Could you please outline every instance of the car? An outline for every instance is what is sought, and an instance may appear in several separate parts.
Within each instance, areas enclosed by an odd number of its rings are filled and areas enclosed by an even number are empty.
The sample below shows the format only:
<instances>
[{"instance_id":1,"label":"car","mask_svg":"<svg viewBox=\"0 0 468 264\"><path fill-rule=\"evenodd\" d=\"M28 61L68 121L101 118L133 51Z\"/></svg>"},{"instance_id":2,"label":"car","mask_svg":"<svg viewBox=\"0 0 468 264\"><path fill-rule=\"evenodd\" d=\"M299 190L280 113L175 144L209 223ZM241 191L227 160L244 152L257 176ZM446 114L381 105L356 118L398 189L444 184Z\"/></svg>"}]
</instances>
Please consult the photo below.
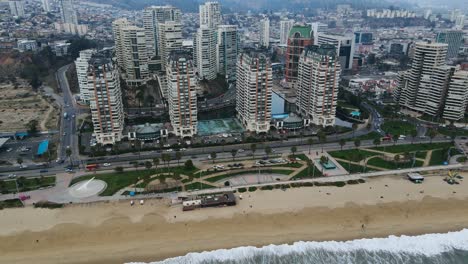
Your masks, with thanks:
<instances>
[{"instance_id":1,"label":"car","mask_svg":"<svg viewBox=\"0 0 468 264\"><path fill-rule=\"evenodd\" d=\"M65 171L69 173L72 173L73 171L74 170L70 168L66 168L66 170Z\"/></svg>"},{"instance_id":2,"label":"car","mask_svg":"<svg viewBox=\"0 0 468 264\"><path fill-rule=\"evenodd\" d=\"M9 173L8 178L16 178L16 174L10 174Z\"/></svg>"},{"instance_id":3,"label":"car","mask_svg":"<svg viewBox=\"0 0 468 264\"><path fill-rule=\"evenodd\" d=\"M180 151L186 151L186 148L181 148Z\"/></svg>"},{"instance_id":4,"label":"car","mask_svg":"<svg viewBox=\"0 0 468 264\"><path fill-rule=\"evenodd\" d=\"M10 152L14 149L13 148L9 148L5 151Z\"/></svg>"},{"instance_id":5,"label":"car","mask_svg":"<svg viewBox=\"0 0 468 264\"><path fill-rule=\"evenodd\" d=\"M165 150L165 152L172 152L174 150L172 149L169 149Z\"/></svg>"},{"instance_id":6,"label":"car","mask_svg":"<svg viewBox=\"0 0 468 264\"><path fill-rule=\"evenodd\" d=\"M49 171L47 170L40 170L40 173L47 173Z\"/></svg>"},{"instance_id":7,"label":"car","mask_svg":"<svg viewBox=\"0 0 468 264\"><path fill-rule=\"evenodd\" d=\"M240 149L236 152L241 153L245 151L242 149Z\"/></svg>"},{"instance_id":8,"label":"car","mask_svg":"<svg viewBox=\"0 0 468 264\"><path fill-rule=\"evenodd\" d=\"M112 165L109 163L104 163L103 165L104 167L108 167Z\"/></svg>"}]
</instances>

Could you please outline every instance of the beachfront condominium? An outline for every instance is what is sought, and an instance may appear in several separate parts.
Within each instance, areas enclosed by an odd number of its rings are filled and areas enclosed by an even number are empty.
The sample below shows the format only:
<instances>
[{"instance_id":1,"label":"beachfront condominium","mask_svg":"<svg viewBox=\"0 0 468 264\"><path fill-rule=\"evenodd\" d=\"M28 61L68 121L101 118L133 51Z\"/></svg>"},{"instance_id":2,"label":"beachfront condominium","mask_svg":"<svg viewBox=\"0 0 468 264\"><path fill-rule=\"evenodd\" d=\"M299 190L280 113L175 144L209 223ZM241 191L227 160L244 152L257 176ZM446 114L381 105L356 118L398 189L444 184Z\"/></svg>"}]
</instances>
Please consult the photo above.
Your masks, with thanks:
<instances>
[{"instance_id":1,"label":"beachfront condominium","mask_svg":"<svg viewBox=\"0 0 468 264\"><path fill-rule=\"evenodd\" d=\"M464 115L466 111L468 100L468 71L460 70L459 65L455 70L455 71L451 78L448 88L444 109L443 116L444 120L457 121L463 119Z\"/></svg>"},{"instance_id":2,"label":"beachfront condominium","mask_svg":"<svg viewBox=\"0 0 468 264\"><path fill-rule=\"evenodd\" d=\"M166 68L166 72L168 91L168 95L169 115L174 134L181 137L193 137L197 132L197 106L196 81L192 59L190 53L183 51L173 51L169 56Z\"/></svg>"},{"instance_id":3,"label":"beachfront condominium","mask_svg":"<svg viewBox=\"0 0 468 264\"><path fill-rule=\"evenodd\" d=\"M411 67L408 71L399 72L398 81L398 85L393 99L401 106L411 110L432 116L435 116L441 113L449 80L454 71L453 67L445 66L445 61L448 45L444 43L424 42L416 42L414 48L414 55Z\"/></svg>"},{"instance_id":4,"label":"beachfront condominium","mask_svg":"<svg viewBox=\"0 0 468 264\"><path fill-rule=\"evenodd\" d=\"M280 23L280 45L282 45L286 46L288 41L289 33L294 24L294 20L281 20Z\"/></svg>"},{"instance_id":5,"label":"beachfront condominium","mask_svg":"<svg viewBox=\"0 0 468 264\"><path fill-rule=\"evenodd\" d=\"M44 11L47 12L51 12L52 10L52 0L41 0L42 6Z\"/></svg>"},{"instance_id":6,"label":"beachfront condominium","mask_svg":"<svg viewBox=\"0 0 468 264\"><path fill-rule=\"evenodd\" d=\"M85 103L89 103L90 91L88 87L88 77L89 61L93 55L93 54L97 53L95 49L86 49L88 50L84 50L80 51L79 56L75 61L75 65L77 76L80 93L80 100Z\"/></svg>"},{"instance_id":7,"label":"beachfront condominium","mask_svg":"<svg viewBox=\"0 0 468 264\"><path fill-rule=\"evenodd\" d=\"M205 26L209 28L215 29L220 25L222 24L221 7L219 3L217 2L205 2L205 3L199 6L199 17L200 27Z\"/></svg>"},{"instance_id":8,"label":"beachfront condominium","mask_svg":"<svg viewBox=\"0 0 468 264\"><path fill-rule=\"evenodd\" d=\"M217 58L217 72L222 75L224 75L226 80L229 82L236 81L236 68L237 58L239 47L239 37L238 33L237 26L233 25L218 25L217 38L216 54Z\"/></svg>"},{"instance_id":9,"label":"beachfront condominium","mask_svg":"<svg viewBox=\"0 0 468 264\"><path fill-rule=\"evenodd\" d=\"M286 55L286 66L285 75L286 81L294 86L294 84L297 80L298 75L298 71L299 59L305 47L313 44L313 40L312 29L310 25L294 25L290 30L288 39Z\"/></svg>"},{"instance_id":10,"label":"beachfront condominium","mask_svg":"<svg viewBox=\"0 0 468 264\"><path fill-rule=\"evenodd\" d=\"M300 58L299 65L299 76L297 87L297 102L296 102L298 113L305 119L309 119L312 124L325 127L335 125L336 108L338 97L338 88L340 80L340 62L335 46L328 44L319 45L314 45L306 47Z\"/></svg>"},{"instance_id":11,"label":"beachfront condominium","mask_svg":"<svg viewBox=\"0 0 468 264\"><path fill-rule=\"evenodd\" d=\"M183 38L182 35L182 24L179 22L171 21L167 21L159 24L159 31L158 35L159 39L160 54L163 67L162 67L165 71L165 66L169 57L170 53L175 50L180 50L182 47Z\"/></svg>"},{"instance_id":12,"label":"beachfront condominium","mask_svg":"<svg viewBox=\"0 0 468 264\"><path fill-rule=\"evenodd\" d=\"M217 41L216 30L215 30L204 25L202 25L197 31L195 35L194 44L194 60L197 73L199 80L213 80L217 77L216 47Z\"/></svg>"},{"instance_id":13,"label":"beachfront condominium","mask_svg":"<svg viewBox=\"0 0 468 264\"><path fill-rule=\"evenodd\" d=\"M89 61L88 76L88 86L90 95L89 100L94 131L93 135L95 136L97 142L105 145L110 144L114 144L122 139L122 135L124 124L124 116L119 76L118 71L111 59L111 55L108 51L94 54Z\"/></svg>"},{"instance_id":14,"label":"beachfront condominium","mask_svg":"<svg viewBox=\"0 0 468 264\"><path fill-rule=\"evenodd\" d=\"M464 29L465 21L465 15L463 14L461 15L459 15L456 17L455 24L454 28L458 30L462 30Z\"/></svg>"},{"instance_id":15,"label":"beachfront condominium","mask_svg":"<svg viewBox=\"0 0 468 264\"><path fill-rule=\"evenodd\" d=\"M350 69L352 68L354 52L355 40L355 36L347 36L327 34L319 32L315 37L314 40L315 45L330 44L334 45L342 67L342 69Z\"/></svg>"},{"instance_id":16,"label":"beachfront condominium","mask_svg":"<svg viewBox=\"0 0 468 264\"><path fill-rule=\"evenodd\" d=\"M113 22L113 29L117 60L123 77L129 85L135 86L145 83L149 75L148 70L148 60L146 44L146 39L144 29L130 24L126 19L119 19Z\"/></svg>"},{"instance_id":17,"label":"beachfront condominium","mask_svg":"<svg viewBox=\"0 0 468 264\"><path fill-rule=\"evenodd\" d=\"M270 21L268 17L264 17L266 18L261 19L258 26L259 26L259 43L261 47L265 48L269 48L270 32Z\"/></svg>"},{"instance_id":18,"label":"beachfront condominium","mask_svg":"<svg viewBox=\"0 0 468 264\"><path fill-rule=\"evenodd\" d=\"M62 23L69 24L73 24L77 25L78 23L78 17L77 12L74 6L74 0L59 0L59 4L61 17L62 19Z\"/></svg>"},{"instance_id":19,"label":"beachfront condominium","mask_svg":"<svg viewBox=\"0 0 468 264\"><path fill-rule=\"evenodd\" d=\"M24 3L22 0L17 0L15 1L8 1L9 6L10 10L10 14L14 16L20 17L24 17L25 16Z\"/></svg>"},{"instance_id":20,"label":"beachfront condominium","mask_svg":"<svg viewBox=\"0 0 468 264\"><path fill-rule=\"evenodd\" d=\"M312 29L313 35L315 38L318 34L319 33L323 33L327 31L328 31L328 25L323 23L318 22L314 22L310 24Z\"/></svg>"},{"instance_id":21,"label":"beachfront condominium","mask_svg":"<svg viewBox=\"0 0 468 264\"><path fill-rule=\"evenodd\" d=\"M460 30L445 30L447 31L438 32L437 36L436 37L436 42L440 43L444 43L448 44L447 53L447 59L456 58L463 44L464 34L464 32Z\"/></svg>"},{"instance_id":22,"label":"beachfront condominium","mask_svg":"<svg viewBox=\"0 0 468 264\"><path fill-rule=\"evenodd\" d=\"M236 98L236 110L240 121L248 131L257 132L266 132L270 130L271 112L272 90L273 83L272 80L272 69L270 60L266 55L259 51L251 49L244 49L238 57L237 64L237 78L236 87L237 91Z\"/></svg>"},{"instance_id":23,"label":"beachfront condominium","mask_svg":"<svg viewBox=\"0 0 468 264\"><path fill-rule=\"evenodd\" d=\"M160 46L158 42L159 38L159 24L164 23L167 21L181 22L181 12L178 8L170 6L149 6L144 9L143 14L143 23L147 42L148 56L160 56Z\"/></svg>"}]
</instances>

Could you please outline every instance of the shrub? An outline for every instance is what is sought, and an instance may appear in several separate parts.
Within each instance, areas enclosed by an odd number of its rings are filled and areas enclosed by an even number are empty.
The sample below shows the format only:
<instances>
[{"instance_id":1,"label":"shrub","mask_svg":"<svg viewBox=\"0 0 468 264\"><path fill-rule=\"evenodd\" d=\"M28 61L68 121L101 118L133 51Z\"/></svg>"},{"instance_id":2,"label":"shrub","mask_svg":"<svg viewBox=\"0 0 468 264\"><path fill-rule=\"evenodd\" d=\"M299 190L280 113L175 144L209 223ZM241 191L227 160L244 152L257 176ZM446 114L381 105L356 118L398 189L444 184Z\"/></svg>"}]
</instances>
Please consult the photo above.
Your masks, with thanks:
<instances>
[{"instance_id":1,"label":"shrub","mask_svg":"<svg viewBox=\"0 0 468 264\"><path fill-rule=\"evenodd\" d=\"M365 180L363 179L358 179L358 182L361 183L365 183Z\"/></svg>"},{"instance_id":2,"label":"shrub","mask_svg":"<svg viewBox=\"0 0 468 264\"><path fill-rule=\"evenodd\" d=\"M35 209L36 208L46 208L51 209L62 208L63 206L63 204L51 202L49 201L41 201L34 204Z\"/></svg>"},{"instance_id":3,"label":"shrub","mask_svg":"<svg viewBox=\"0 0 468 264\"><path fill-rule=\"evenodd\" d=\"M310 187L314 186L314 183L312 182L305 182L303 185L303 186Z\"/></svg>"},{"instance_id":4,"label":"shrub","mask_svg":"<svg viewBox=\"0 0 468 264\"><path fill-rule=\"evenodd\" d=\"M339 182L334 182L334 186L338 187L342 187L346 185L346 183L342 181L337 181Z\"/></svg>"},{"instance_id":5,"label":"shrub","mask_svg":"<svg viewBox=\"0 0 468 264\"><path fill-rule=\"evenodd\" d=\"M257 187L249 187L248 191L251 192L255 192L257 189Z\"/></svg>"},{"instance_id":6,"label":"shrub","mask_svg":"<svg viewBox=\"0 0 468 264\"><path fill-rule=\"evenodd\" d=\"M345 183L350 184L359 184L359 181L357 180L349 180Z\"/></svg>"},{"instance_id":7,"label":"shrub","mask_svg":"<svg viewBox=\"0 0 468 264\"><path fill-rule=\"evenodd\" d=\"M192 160L188 159L190 160L187 160L184 164L186 170L190 170L194 169L194 166Z\"/></svg>"},{"instance_id":8,"label":"shrub","mask_svg":"<svg viewBox=\"0 0 468 264\"><path fill-rule=\"evenodd\" d=\"M263 186L262 185L261 190L272 190L275 188L273 186L269 185L267 186Z\"/></svg>"},{"instance_id":9,"label":"shrub","mask_svg":"<svg viewBox=\"0 0 468 264\"><path fill-rule=\"evenodd\" d=\"M243 193L247 191L247 189L245 188L240 188L238 189L239 193Z\"/></svg>"},{"instance_id":10,"label":"shrub","mask_svg":"<svg viewBox=\"0 0 468 264\"><path fill-rule=\"evenodd\" d=\"M282 187L280 188L285 189L290 188L290 185L288 184L284 184L280 186Z\"/></svg>"}]
</instances>

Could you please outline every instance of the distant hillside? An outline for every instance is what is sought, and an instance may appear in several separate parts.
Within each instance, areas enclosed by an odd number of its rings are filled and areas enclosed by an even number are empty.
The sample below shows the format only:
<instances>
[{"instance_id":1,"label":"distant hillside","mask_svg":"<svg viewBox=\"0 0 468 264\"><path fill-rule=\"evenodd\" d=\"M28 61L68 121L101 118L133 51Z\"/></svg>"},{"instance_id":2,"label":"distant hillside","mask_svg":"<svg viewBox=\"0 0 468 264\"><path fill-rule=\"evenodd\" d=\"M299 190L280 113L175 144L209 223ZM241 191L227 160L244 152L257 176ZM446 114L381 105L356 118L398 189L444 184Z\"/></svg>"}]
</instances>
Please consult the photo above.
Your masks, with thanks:
<instances>
[{"instance_id":1,"label":"distant hillside","mask_svg":"<svg viewBox=\"0 0 468 264\"><path fill-rule=\"evenodd\" d=\"M274 11L285 9L292 11L300 11L306 8L335 8L337 4L350 4L354 7L359 8L388 7L391 3L395 4L395 1L379 0L286 0L219 0L223 7L223 12L242 12L250 10L255 11L269 10ZM89 0L98 3L107 4L126 9L139 10L150 5L164 5L169 4L180 8L184 12L198 12L198 5L206 0Z\"/></svg>"}]
</instances>

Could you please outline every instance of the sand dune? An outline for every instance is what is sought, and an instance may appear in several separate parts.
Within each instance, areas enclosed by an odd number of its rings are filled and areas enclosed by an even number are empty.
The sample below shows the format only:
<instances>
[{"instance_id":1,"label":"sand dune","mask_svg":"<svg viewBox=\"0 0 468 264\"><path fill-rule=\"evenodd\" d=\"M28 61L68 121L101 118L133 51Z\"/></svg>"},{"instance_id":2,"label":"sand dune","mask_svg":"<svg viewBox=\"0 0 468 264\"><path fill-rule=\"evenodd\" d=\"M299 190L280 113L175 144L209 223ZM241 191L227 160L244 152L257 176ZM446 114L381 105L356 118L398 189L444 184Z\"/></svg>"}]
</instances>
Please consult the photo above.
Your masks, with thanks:
<instances>
[{"instance_id":1,"label":"sand dune","mask_svg":"<svg viewBox=\"0 0 468 264\"><path fill-rule=\"evenodd\" d=\"M442 181L442 177L428 177L423 185L415 185L401 178L387 178L372 179L364 184L342 187L317 187L244 193L244 198L237 207L204 209L191 212L182 212L180 207L168 207L168 201L150 200L143 205L130 207L128 201L87 205L74 205L58 210L49 210L26 208L0 211L0 263L120 263L132 261L154 261L191 252L248 245L259 245L289 243L301 240L344 240L366 237L379 237L391 235L444 232L468 227L468 192L467 183L451 186Z\"/></svg>"}]
</instances>

